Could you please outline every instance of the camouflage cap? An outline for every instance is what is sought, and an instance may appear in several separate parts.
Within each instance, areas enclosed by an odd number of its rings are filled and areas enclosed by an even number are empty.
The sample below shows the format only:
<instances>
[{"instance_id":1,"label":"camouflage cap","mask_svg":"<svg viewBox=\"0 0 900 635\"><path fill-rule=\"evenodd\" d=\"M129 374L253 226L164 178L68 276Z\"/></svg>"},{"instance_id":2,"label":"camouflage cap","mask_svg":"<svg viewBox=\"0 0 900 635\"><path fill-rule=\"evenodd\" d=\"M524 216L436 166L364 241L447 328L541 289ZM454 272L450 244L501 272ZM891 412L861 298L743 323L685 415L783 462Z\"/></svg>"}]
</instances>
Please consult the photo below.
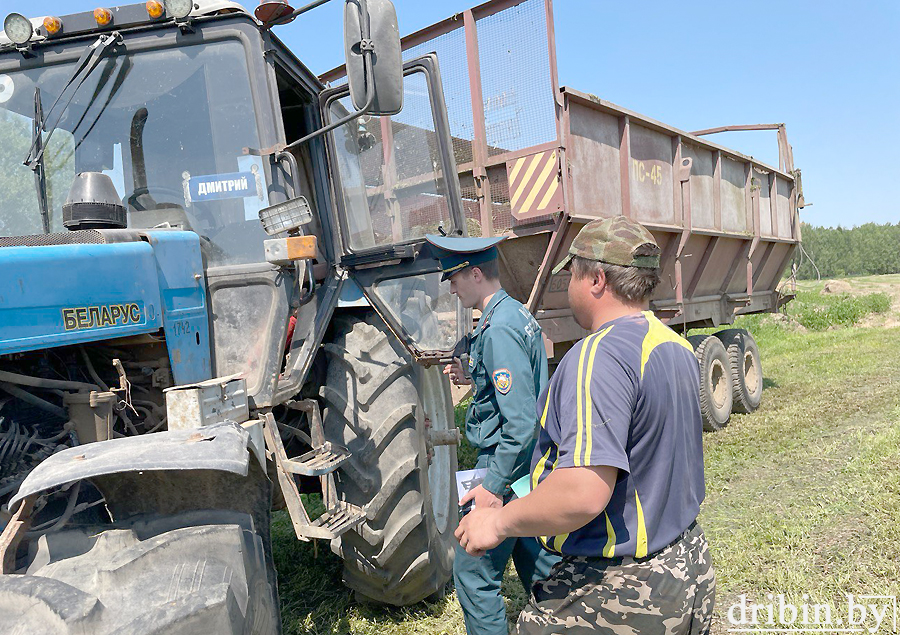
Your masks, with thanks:
<instances>
[{"instance_id":1,"label":"camouflage cap","mask_svg":"<svg viewBox=\"0 0 900 635\"><path fill-rule=\"evenodd\" d=\"M595 220L586 224L579 232L573 241L565 258L551 272L555 274L568 266L574 256L578 256L615 265L648 268L658 268L660 264L659 248L651 233L641 225L623 216ZM656 248L653 255L635 255L638 248L648 244Z\"/></svg>"}]
</instances>

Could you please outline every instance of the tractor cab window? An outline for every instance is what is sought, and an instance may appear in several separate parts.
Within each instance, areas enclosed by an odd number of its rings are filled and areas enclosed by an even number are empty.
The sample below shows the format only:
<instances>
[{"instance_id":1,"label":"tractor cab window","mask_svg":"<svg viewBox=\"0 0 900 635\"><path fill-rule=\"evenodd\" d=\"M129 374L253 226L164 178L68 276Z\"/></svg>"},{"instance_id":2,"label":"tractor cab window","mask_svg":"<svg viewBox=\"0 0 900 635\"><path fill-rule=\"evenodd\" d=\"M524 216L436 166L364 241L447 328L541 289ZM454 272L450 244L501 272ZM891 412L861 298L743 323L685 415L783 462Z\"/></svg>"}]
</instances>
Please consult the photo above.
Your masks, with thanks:
<instances>
[{"instance_id":1,"label":"tractor cab window","mask_svg":"<svg viewBox=\"0 0 900 635\"><path fill-rule=\"evenodd\" d=\"M339 128L333 135L333 145L341 177L346 239L350 251L359 251L422 239L426 233L437 233L440 228L449 231L452 225L447 186L442 168L439 143L426 73L419 71L404 76L404 104L401 113L390 117L363 117ZM337 120L353 110L349 96L333 100L329 106L331 120Z\"/></svg>"},{"instance_id":2,"label":"tractor cab window","mask_svg":"<svg viewBox=\"0 0 900 635\"><path fill-rule=\"evenodd\" d=\"M22 164L31 146L32 115L29 109L27 115L8 108L9 97L4 101L4 95L11 93L14 88L13 78L0 74L0 236L17 236L43 233L42 219L35 188L35 178L31 170ZM45 149L46 188L50 211L50 232L64 232L61 210L75 176L75 139L71 132L64 129L58 129Z\"/></svg>"},{"instance_id":3,"label":"tractor cab window","mask_svg":"<svg viewBox=\"0 0 900 635\"><path fill-rule=\"evenodd\" d=\"M368 298L402 340L415 359L432 362L447 356L454 348L469 321L450 291L450 281L441 281L440 267L431 250L423 247L425 234L456 234L462 226L461 196L436 56L428 55L405 63L403 109L394 116L363 116L332 131L329 145L340 214L345 263ZM322 96L326 123L343 117L353 110L347 87L338 87Z\"/></svg>"},{"instance_id":4,"label":"tractor cab window","mask_svg":"<svg viewBox=\"0 0 900 635\"><path fill-rule=\"evenodd\" d=\"M171 226L197 232L210 267L264 261L262 241L266 238L258 219L258 211L269 204L264 160L243 150L260 147L244 48L238 41L228 40L209 44L110 55L77 87L70 103L45 150L46 189L49 201L50 231L62 231L62 208L76 173L96 170L109 174L128 212L129 227L140 228ZM39 87L45 116L51 124L60 107L48 112L72 74L80 49L65 51L66 62L11 71L0 59L0 235L38 234L44 232L32 170L22 164L30 146L36 87Z\"/></svg>"},{"instance_id":5,"label":"tractor cab window","mask_svg":"<svg viewBox=\"0 0 900 635\"><path fill-rule=\"evenodd\" d=\"M453 349L461 334L459 330L459 310L457 298L450 293L450 282L440 280L442 274L437 272L427 274L389 279L376 283L372 289L377 295L420 351L445 351Z\"/></svg>"}]
</instances>

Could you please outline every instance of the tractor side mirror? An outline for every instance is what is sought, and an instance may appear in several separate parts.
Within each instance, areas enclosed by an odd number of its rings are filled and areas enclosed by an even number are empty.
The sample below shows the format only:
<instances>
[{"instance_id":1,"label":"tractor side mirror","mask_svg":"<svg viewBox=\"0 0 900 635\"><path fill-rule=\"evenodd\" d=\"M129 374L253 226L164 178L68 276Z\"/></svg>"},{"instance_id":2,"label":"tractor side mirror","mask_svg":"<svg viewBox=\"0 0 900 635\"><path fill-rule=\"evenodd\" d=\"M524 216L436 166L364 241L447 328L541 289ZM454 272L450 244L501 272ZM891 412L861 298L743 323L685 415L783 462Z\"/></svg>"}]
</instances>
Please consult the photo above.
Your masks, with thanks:
<instances>
[{"instance_id":1,"label":"tractor side mirror","mask_svg":"<svg viewBox=\"0 0 900 635\"><path fill-rule=\"evenodd\" d=\"M355 108L376 116L387 116L399 113L403 105L403 69L398 22L395 8L391 0L347 0L345 4L344 21L344 37L347 75L352 102ZM364 109L370 99L372 103L370 108Z\"/></svg>"}]
</instances>

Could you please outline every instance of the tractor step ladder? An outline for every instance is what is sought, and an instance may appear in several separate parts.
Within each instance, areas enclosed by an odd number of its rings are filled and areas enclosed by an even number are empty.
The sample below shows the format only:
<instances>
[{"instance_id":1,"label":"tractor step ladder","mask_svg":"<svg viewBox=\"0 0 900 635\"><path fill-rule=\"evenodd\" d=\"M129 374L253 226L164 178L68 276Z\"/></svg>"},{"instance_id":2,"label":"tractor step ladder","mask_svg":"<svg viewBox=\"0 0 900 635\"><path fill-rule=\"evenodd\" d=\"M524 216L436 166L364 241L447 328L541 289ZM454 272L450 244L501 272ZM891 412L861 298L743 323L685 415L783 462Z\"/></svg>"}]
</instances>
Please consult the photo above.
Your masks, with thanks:
<instances>
[{"instance_id":1,"label":"tractor step ladder","mask_svg":"<svg viewBox=\"0 0 900 635\"><path fill-rule=\"evenodd\" d=\"M338 502L336 507L328 510L318 518L312 522L312 526L325 532L329 532L336 537L355 527L366 518L365 512L362 508L342 502Z\"/></svg>"},{"instance_id":2,"label":"tractor step ladder","mask_svg":"<svg viewBox=\"0 0 900 635\"><path fill-rule=\"evenodd\" d=\"M350 458L350 451L335 443L325 441L321 415L316 400L308 400L288 402L288 407L306 412L310 426L310 435L306 435L303 431L292 428L292 432L313 446L312 450L296 458L289 458L285 451L278 425L271 413L265 414L264 431L268 456L275 463L279 484L298 539L305 541L312 539L333 539L354 528L367 518L363 508L337 499L334 477L334 472ZM320 476L326 511L318 518L311 520L301 498L293 475Z\"/></svg>"},{"instance_id":3,"label":"tractor step ladder","mask_svg":"<svg viewBox=\"0 0 900 635\"><path fill-rule=\"evenodd\" d=\"M286 459L283 463L285 470L290 473L307 476L324 476L336 470L350 458L350 452L341 445L325 442L322 446L314 449L294 459Z\"/></svg>"}]
</instances>

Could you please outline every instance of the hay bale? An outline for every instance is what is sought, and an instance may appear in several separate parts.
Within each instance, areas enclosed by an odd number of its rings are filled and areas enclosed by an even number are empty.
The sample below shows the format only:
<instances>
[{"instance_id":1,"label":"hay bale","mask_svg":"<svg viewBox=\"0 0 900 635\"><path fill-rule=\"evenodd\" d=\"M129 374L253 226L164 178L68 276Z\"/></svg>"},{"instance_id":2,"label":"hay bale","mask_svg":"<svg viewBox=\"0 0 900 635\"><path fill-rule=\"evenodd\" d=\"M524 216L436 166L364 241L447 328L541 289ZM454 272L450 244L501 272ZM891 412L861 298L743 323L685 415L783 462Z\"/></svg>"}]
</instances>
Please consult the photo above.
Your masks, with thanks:
<instances>
[{"instance_id":1,"label":"hay bale","mask_svg":"<svg viewBox=\"0 0 900 635\"><path fill-rule=\"evenodd\" d=\"M849 282L842 280L831 280L826 282L821 292L822 295L832 294L849 293L853 290Z\"/></svg>"}]
</instances>

